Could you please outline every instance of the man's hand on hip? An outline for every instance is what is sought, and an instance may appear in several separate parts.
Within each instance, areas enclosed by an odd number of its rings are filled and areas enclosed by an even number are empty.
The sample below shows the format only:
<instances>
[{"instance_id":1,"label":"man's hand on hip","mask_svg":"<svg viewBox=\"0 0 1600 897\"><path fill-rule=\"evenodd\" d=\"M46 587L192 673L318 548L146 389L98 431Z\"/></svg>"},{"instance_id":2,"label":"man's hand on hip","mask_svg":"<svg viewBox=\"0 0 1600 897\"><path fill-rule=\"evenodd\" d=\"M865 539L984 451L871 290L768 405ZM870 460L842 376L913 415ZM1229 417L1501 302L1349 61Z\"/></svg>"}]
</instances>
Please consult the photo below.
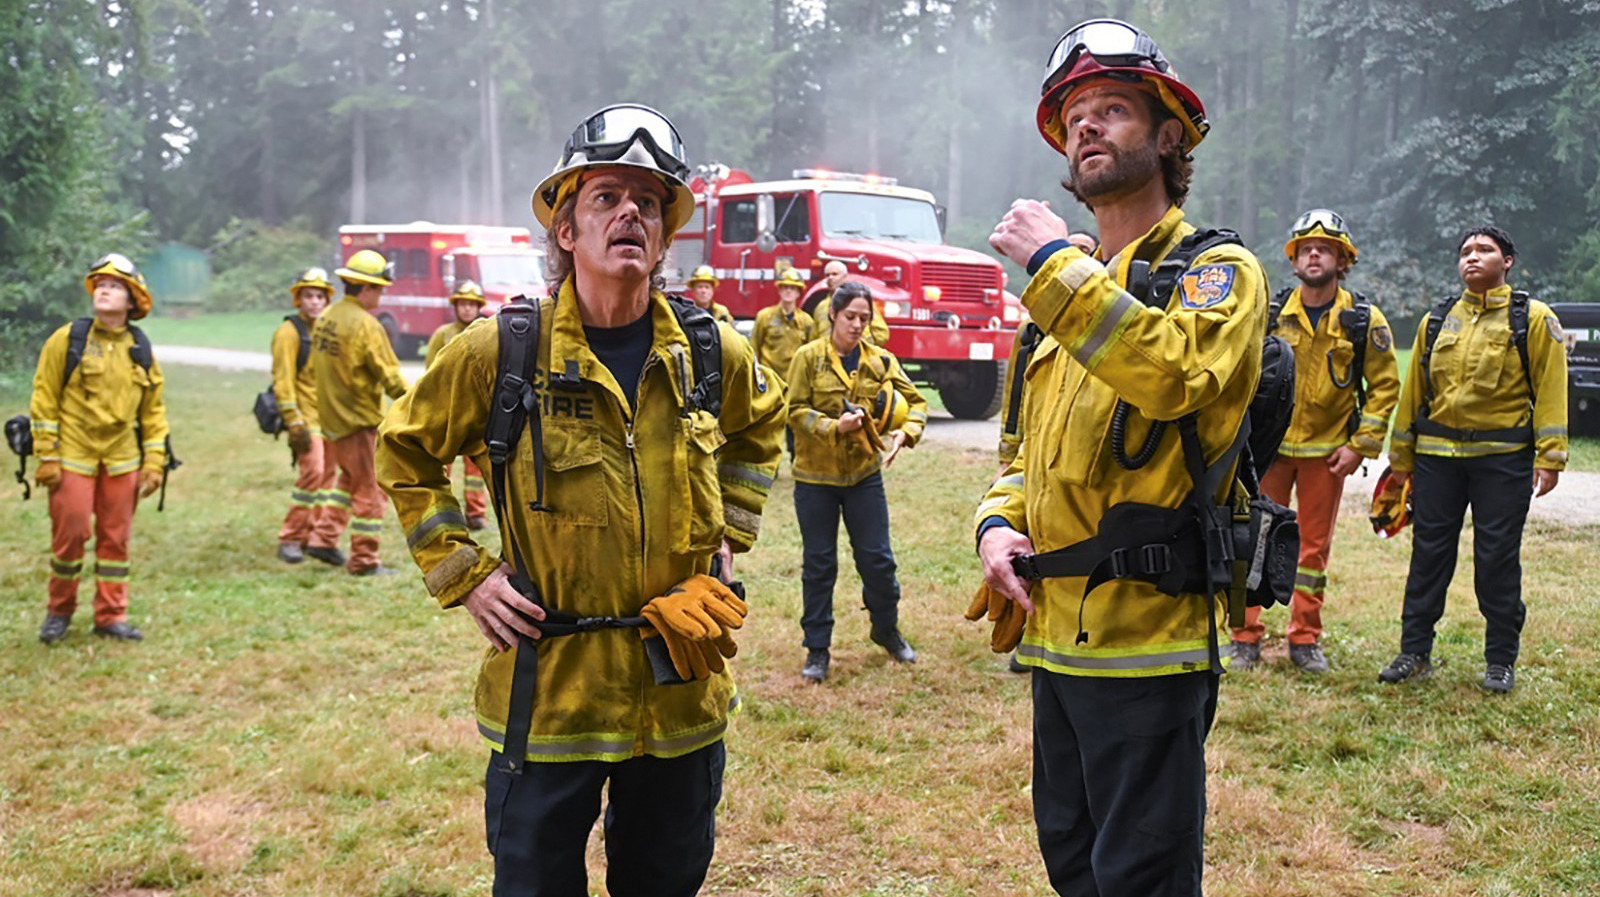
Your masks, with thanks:
<instances>
[{"instance_id":1,"label":"man's hand on hip","mask_svg":"<svg viewBox=\"0 0 1600 897\"><path fill-rule=\"evenodd\" d=\"M541 632L530 620L544 621L546 613L532 601L520 593L508 582L509 566L503 563L460 601L473 618L486 638L500 650L507 651L518 642L518 632L534 639L541 638Z\"/></svg>"},{"instance_id":2,"label":"man's hand on hip","mask_svg":"<svg viewBox=\"0 0 1600 897\"><path fill-rule=\"evenodd\" d=\"M1018 265L1025 267L1039 249L1052 241L1068 239L1069 230L1065 222L1050 209L1048 202L1018 199L1012 205L994 229L989 238L989 245Z\"/></svg>"}]
</instances>

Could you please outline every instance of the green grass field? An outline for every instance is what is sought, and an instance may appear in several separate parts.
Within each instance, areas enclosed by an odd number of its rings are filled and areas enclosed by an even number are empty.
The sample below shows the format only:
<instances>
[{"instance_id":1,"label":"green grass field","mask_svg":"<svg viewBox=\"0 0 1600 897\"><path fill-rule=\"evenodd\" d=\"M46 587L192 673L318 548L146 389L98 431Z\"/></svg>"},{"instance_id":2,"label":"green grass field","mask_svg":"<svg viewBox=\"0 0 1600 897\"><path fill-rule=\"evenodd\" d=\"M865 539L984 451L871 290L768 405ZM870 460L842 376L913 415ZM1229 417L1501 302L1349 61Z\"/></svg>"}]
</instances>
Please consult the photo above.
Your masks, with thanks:
<instances>
[{"instance_id":1,"label":"green grass field","mask_svg":"<svg viewBox=\"0 0 1600 897\"><path fill-rule=\"evenodd\" d=\"M164 515L143 507L134 526L132 616L148 635L141 645L108 644L89 637L87 604L66 641L49 649L36 642L49 559L45 502L11 497L14 524L0 532L0 680L7 749L0 758L0 896L321 895L432 897L490 894L490 865L483 843L481 779L487 753L475 734L469 705L481 638L463 612L441 612L424 591L392 518L384 534L386 558L406 575L359 581L314 562L286 568L272 554L291 479L285 447L258 434L246 410L260 377L172 366L167 393L180 457ZM1525 550L1528 615L1517 692L1500 699L1480 693L1482 623L1470 594L1471 569L1458 572L1436 654L1445 664L1433 680L1408 688L1379 687L1374 676L1395 650L1408 544L1377 541L1350 502L1334 549L1325 644L1336 670L1319 680L1297 675L1274 640L1265 670L1227 677L1209 749L1208 893L1215 895L1558 895L1600 893L1600 602L1591 583L1598 528L1531 524ZM737 895L1020 895L1049 895L1030 822L1028 683L987 651L987 630L959 618L978 576L967 520L994 467L989 453L923 446L888 473L904 596L902 620L922 659L909 669L892 665L869 641L853 572L841 571L833 678L820 688L799 679L799 545L786 474L773 494L760 547L739 561L754 606L735 667L746 704L732 731L718 851L705 893ZM1287 614L1278 608L1267 621L1280 634Z\"/></svg>"}]
</instances>

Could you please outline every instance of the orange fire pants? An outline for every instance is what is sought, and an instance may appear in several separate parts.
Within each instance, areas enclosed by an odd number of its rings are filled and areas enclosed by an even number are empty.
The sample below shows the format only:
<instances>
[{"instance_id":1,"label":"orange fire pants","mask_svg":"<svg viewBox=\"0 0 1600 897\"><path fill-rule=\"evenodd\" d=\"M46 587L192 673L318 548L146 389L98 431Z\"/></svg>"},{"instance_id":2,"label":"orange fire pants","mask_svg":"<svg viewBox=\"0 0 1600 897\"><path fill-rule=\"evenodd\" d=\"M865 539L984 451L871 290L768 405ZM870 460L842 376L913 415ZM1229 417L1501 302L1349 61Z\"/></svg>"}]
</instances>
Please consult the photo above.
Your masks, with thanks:
<instances>
[{"instance_id":1,"label":"orange fire pants","mask_svg":"<svg viewBox=\"0 0 1600 897\"><path fill-rule=\"evenodd\" d=\"M487 512L487 493L482 471L469 457L463 456L465 480L465 516L470 517L485 517Z\"/></svg>"},{"instance_id":2,"label":"orange fire pants","mask_svg":"<svg viewBox=\"0 0 1600 897\"><path fill-rule=\"evenodd\" d=\"M333 499L329 511L341 528L348 519L351 535L351 548L346 568L349 573L364 572L379 565L379 536L388 499L377 484L375 470L376 429L365 429L328 443L329 465L337 468L337 480L331 492Z\"/></svg>"},{"instance_id":3,"label":"orange fire pants","mask_svg":"<svg viewBox=\"0 0 1600 897\"><path fill-rule=\"evenodd\" d=\"M96 587L94 599L94 624L101 627L127 620L129 567L128 544L138 491L138 470L110 477L102 466L94 477L63 470L61 483L48 497L52 523L51 572L48 582L48 614L70 618L76 609L79 580L82 570L86 544L93 530L96 555Z\"/></svg>"},{"instance_id":4,"label":"orange fire pants","mask_svg":"<svg viewBox=\"0 0 1600 897\"><path fill-rule=\"evenodd\" d=\"M1301 543L1287 637L1290 645L1316 644L1322 632L1321 612L1327 580L1326 573L1332 538L1344 486L1344 478L1333 475L1328 468L1327 457L1301 458L1280 457L1262 478L1262 486L1267 495L1280 504L1288 506L1292 488L1297 500L1296 507ZM1233 630L1233 640L1254 644L1259 643L1266 629L1259 621L1261 607L1249 607L1246 612L1246 626Z\"/></svg>"},{"instance_id":5,"label":"orange fire pants","mask_svg":"<svg viewBox=\"0 0 1600 897\"><path fill-rule=\"evenodd\" d=\"M296 459L297 475L291 494L291 504L278 536L279 542L327 548L336 547L344 525L332 512L334 507L328 494L335 482L337 471L328 461L329 441L316 435L311 441L310 447Z\"/></svg>"}]
</instances>

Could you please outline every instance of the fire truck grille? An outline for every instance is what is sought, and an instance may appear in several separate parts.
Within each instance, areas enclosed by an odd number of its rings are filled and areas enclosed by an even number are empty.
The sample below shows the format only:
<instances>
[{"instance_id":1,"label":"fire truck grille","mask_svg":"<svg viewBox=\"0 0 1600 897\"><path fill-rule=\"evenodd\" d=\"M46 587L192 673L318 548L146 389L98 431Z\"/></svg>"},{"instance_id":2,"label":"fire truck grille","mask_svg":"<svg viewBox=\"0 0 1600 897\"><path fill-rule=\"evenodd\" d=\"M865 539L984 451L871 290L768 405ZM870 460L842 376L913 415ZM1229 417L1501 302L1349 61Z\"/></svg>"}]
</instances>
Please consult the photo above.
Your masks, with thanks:
<instances>
[{"instance_id":1,"label":"fire truck grille","mask_svg":"<svg viewBox=\"0 0 1600 897\"><path fill-rule=\"evenodd\" d=\"M941 291L941 302L983 302L988 298L984 291L1000 289L1000 274L998 270L990 266L943 262L925 262L922 267L924 285L938 286Z\"/></svg>"}]
</instances>

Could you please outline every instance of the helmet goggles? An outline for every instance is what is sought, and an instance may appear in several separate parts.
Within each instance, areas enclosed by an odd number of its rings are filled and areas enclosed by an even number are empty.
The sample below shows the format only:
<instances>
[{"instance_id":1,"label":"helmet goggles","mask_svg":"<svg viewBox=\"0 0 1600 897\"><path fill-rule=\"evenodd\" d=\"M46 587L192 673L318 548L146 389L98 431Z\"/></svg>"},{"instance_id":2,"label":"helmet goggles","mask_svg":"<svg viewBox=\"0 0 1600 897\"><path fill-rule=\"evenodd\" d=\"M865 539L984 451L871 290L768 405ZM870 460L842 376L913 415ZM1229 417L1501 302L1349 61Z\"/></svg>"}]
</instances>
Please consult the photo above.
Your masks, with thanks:
<instances>
[{"instance_id":1,"label":"helmet goggles","mask_svg":"<svg viewBox=\"0 0 1600 897\"><path fill-rule=\"evenodd\" d=\"M122 254L113 252L102 256L90 265L88 270L92 274L115 274L127 278L138 278L140 274L136 266L129 258Z\"/></svg>"},{"instance_id":2,"label":"helmet goggles","mask_svg":"<svg viewBox=\"0 0 1600 897\"><path fill-rule=\"evenodd\" d=\"M1048 73L1042 84L1041 93L1046 96L1059 86L1084 54L1092 55L1100 64L1109 68L1144 68L1164 74L1169 71L1170 65L1153 39L1143 31L1121 21L1110 19L1094 19L1080 24L1063 35L1052 52L1047 67Z\"/></svg>"},{"instance_id":3,"label":"helmet goggles","mask_svg":"<svg viewBox=\"0 0 1600 897\"><path fill-rule=\"evenodd\" d=\"M1291 228L1289 238L1285 245L1285 254L1290 260L1294 260L1298 242L1310 238L1324 238L1340 244L1347 253L1352 264L1358 259L1358 252L1345 221L1341 215L1329 209L1318 208L1307 211L1298 217Z\"/></svg>"},{"instance_id":4,"label":"helmet goggles","mask_svg":"<svg viewBox=\"0 0 1600 897\"><path fill-rule=\"evenodd\" d=\"M685 150L680 136L670 121L654 110L641 105L623 104L602 109L581 123L568 139L563 151L564 161L580 155L591 163L616 161L627 155L636 143L641 144L660 170L686 181L690 173Z\"/></svg>"},{"instance_id":5,"label":"helmet goggles","mask_svg":"<svg viewBox=\"0 0 1600 897\"><path fill-rule=\"evenodd\" d=\"M90 265L84 280L85 289L93 296L96 279L101 276L113 276L122 280L129 290L131 301L129 313L130 320L140 320L148 314L152 306L152 298L145 280L134 262L123 254L112 252L101 256Z\"/></svg>"}]
</instances>

